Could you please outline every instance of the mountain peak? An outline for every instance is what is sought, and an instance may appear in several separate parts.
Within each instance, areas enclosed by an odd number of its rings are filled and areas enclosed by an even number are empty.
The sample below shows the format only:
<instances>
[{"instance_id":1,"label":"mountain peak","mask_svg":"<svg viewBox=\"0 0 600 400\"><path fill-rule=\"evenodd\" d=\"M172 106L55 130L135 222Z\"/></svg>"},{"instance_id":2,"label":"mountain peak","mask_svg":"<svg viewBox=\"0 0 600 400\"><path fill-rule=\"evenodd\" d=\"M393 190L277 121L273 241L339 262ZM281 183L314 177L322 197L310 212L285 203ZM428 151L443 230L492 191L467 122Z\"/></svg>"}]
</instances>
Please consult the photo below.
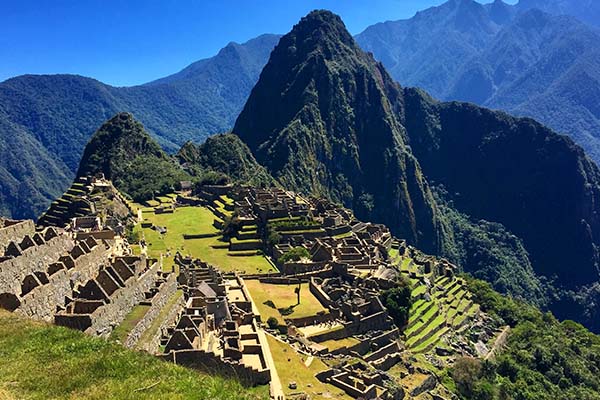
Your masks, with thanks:
<instances>
[{"instance_id":1,"label":"mountain peak","mask_svg":"<svg viewBox=\"0 0 600 400\"><path fill-rule=\"evenodd\" d=\"M421 243L431 251L437 244L437 238L432 238L437 222L432 196L416 162L403 140L403 129L397 116L402 108L400 88L374 59L360 49L338 16L328 11L314 11L303 18L276 46L233 129L249 147L259 163L263 164L272 175L287 187L302 192L328 197L354 209L359 218L370 218L382 222L391 214L395 219L387 221L398 234L413 243ZM403 188L401 182L406 182L410 189Z\"/></svg>"},{"instance_id":2,"label":"mountain peak","mask_svg":"<svg viewBox=\"0 0 600 400\"><path fill-rule=\"evenodd\" d=\"M116 164L115 160L123 161L139 155L150 155L160 158L166 158L165 154L159 146L144 129L143 125L135 119L131 113L121 111L104 123L94 134L86 146L79 167L77 176L94 175L102 172L108 179L112 179L113 171Z\"/></svg>"},{"instance_id":3,"label":"mountain peak","mask_svg":"<svg viewBox=\"0 0 600 400\"><path fill-rule=\"evenodd\" d=\"M289 40L289 45L294 46L300 54L304 55L318 49L320 51L330 55L338 53L341 45L353 47L357 47L353 38L346 28L340 17L330 11L324 10L314 10L304 17L295 25L290 33L283 37Z\"/></svg>"}]
</instances>

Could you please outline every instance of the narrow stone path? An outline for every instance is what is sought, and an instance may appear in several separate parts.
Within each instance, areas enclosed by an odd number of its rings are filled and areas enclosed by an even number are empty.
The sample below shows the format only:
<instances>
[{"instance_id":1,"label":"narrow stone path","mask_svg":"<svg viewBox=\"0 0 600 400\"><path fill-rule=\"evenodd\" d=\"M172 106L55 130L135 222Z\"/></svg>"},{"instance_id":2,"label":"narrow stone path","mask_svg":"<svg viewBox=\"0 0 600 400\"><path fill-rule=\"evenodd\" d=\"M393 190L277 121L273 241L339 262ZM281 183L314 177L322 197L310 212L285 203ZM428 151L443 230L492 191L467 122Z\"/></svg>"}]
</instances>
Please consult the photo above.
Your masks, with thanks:
<instances>
[{"instance_id":1,"label":"narrow stone path","mask_svg":"<svg viewBox=\"0 0 600 400\"><path fill-rule=\"evenodd\" d=\"M492 347L486 356L484 360L493 360L496 356L498 352L502 349L506 343L511 328L507 324L498 336Z\"/></svg>"},{"instance_id":2,"label":"narrow stone path","mask_svg":"<svg viewBox=\"0 0 600 400\"><path fill-rule=\"evenodd\" d=\"M265 360L270 371L271 379L270 386L270 390L271 398L278 400L284 400L285 396L281 382L273 359L266 335L265 331L261 329L258 330L259 341L264 350Z\"/></svg>"}]
</instances>

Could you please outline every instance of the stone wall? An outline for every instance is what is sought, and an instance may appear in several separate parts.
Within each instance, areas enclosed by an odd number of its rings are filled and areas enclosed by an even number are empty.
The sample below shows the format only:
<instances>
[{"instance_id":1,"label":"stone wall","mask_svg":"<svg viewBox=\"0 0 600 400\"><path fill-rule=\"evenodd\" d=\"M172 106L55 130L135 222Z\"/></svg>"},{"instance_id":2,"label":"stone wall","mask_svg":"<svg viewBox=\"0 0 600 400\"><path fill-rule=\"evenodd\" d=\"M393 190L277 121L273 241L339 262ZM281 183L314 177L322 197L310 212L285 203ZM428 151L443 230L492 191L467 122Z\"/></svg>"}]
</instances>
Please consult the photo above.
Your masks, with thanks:
<instances>
[{"instance_id":1,"label":"stone wall","mask_svg":"<svg viewBox=\"0 0 600 400\"><path fill-rule=\"evenodd\" d=\"M51 322L57 309L64 307L67 298L73 297L73 289L96 276L102 263L107 261L111 251L103 245L92 240L88 240L85 244L80 244L72 249L71 254L61 256L57 261L48 265L42 264L38 267L43 269L26 276L22 284L21 295L17 295L21 305L14 311L29 318ZM27 289L27 293L23 293L23 289Z\"/></svg>"},{"instance_id":2,"label":"stone wall","mask_svg":"<svg viewBox=\"0 0 600 400\"><path fill-rule=\"evenodd\" d=\"M213 373L217 373L226 377L234 377L240 380L241 383L248 386L265 385L270 382L270 369L265 369L260 371L236 362L229 362L220 358L213 353L206 352L201 350L182 350L178 351L173 351L161 357L165 360L173 362L180 365Z\"/></svg>"},{"instance_id":3,"label":"stone wall","mask_svg":"<svg viewBox=\"0 0 600 400\"><path fill-rule=\"evenodd\" d=\"M177 289L177 283L175 274L170 274L167 280L159 287L159 291L155 294L151 301L151 306L143 317L130 332L124 342L123 345L127 347L132 348L136 345L143 334L153 323L162 310L165 305Z\"/></svg>"},{"instance_id":4,"label":"stone wall","mask_svg":"<svg viewBox=\"0 0 600 400\"><path fill-rule=\"evenodd\" d=\"M179 319L186 302L184 296L180 296L178 300L171 308L168 313L163 320L151 339L141 345L139 348L152 354L158 353L162 335L166 332L168 328L174 326Z\"/></svg>"},{"instance_id":5,"label":"stone wall","mask_svg":"<svg viewBox=\"0 0 600 400\"><path fill-rule=\"evenodd\" d=\"M45 271L48 265L57 260L64 253L71 250L74 245L73 239L67 235L61 235L52 238L42 245L35 245L23 250L19 256L2 260L0 260L0 293L9 293L17 295L21 295L21 285L25 277L36 272Z\"/></svg>"},{"instance_id":6,"label":"stone wall","mask_svg":"<svg viewBox=\"0 0 600 400\"><path fill-rule=\"evenodd\" d=\"M32 220L17 221L5 220L4 225L0 230L0 253L3 253L4 249L11 241L15 241L19 242L26 235L33 235L35 232L35 228L34 224Z\"/></svg>"},{"instance_id":7,"label":"stone wall","mask_svg":"<svg viewBox=\"0 0 600 400\"><path fill-rule=\"evenodd\" d=\"M131 279L127 281L127 286L119 289L112 294L111 298L111 302L102 307L98 308L92 315L92 324L85 332L91 334L106 337L111 333L114 328L120 324L133 308L135 306L145 299L145 294L154 284L156 280L159 267L159 263L154 263L154 265L145 272L137 279Z\"/></svg>"}]
</instances>

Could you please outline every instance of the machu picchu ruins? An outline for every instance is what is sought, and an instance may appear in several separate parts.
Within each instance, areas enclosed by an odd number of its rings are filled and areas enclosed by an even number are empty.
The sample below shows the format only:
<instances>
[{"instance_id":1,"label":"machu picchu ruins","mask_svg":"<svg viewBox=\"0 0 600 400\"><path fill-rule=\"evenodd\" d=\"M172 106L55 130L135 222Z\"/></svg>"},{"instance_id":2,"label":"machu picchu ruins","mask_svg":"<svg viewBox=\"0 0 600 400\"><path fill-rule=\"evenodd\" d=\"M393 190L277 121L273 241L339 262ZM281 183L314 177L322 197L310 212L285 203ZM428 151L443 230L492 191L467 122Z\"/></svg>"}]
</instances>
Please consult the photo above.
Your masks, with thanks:
<instances>
[{"instance_id":1,"label":"machu picchu ruins","mask_svg":"<svg viewBox=\"0 0 600 400\"><path fill-rule=\"evenodd\" d=\"M503 328L479 310L454 264L425 254L394 236L386 226L357 220L350 210L319 198L306 197L278 188L261 188L239 185L184 187L183 191L141 204L130 202L104 178L79 178L59 202L55 202L36 224L31 221L2 220L0 231L0 306L16 313L74 329L156 355L161 359L191 368L234 376L246 385L270 385L272 398L318 398L323 392L351 398L417 398L424 393L438 399L450 397L434 371L463 356L487 357ZM383 295L402 281L410 285L412 301L406 322L399 323L386 307ZM285 380L289 372L285 360L276 350L294 353L308 365L318 362L323 366L307 381ZM198 213L198 220L188 220L188 213Z\"/></svg>"}]
</instances>

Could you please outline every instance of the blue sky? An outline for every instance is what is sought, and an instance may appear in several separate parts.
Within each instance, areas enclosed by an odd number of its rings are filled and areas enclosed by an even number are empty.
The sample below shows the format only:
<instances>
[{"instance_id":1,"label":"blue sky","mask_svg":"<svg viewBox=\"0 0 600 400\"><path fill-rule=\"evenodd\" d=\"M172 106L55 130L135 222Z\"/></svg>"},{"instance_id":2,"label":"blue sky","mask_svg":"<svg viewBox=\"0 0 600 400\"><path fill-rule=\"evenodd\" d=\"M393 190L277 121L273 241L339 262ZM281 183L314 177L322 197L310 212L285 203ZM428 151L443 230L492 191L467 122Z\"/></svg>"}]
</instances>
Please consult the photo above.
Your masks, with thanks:
<instances>
[{"instance_id":1,"label":"blue sky","mask_svg":"<svg viewBox=\"0 0 600 400\"><path fill-rule=\"evenodd\" d=\"M116 86L127 86L143 83L178 71L190 63L213 55L230 41L243 42L264 33L286 33L303 15L316 8L329 9L341 15L351 33L356 34L375 22L408 18L422 9L443 3L443 0L195 0L1 0L0 5L0 81L20 74L71 73L92 77Z\"/></svg>"}]
</instances>

